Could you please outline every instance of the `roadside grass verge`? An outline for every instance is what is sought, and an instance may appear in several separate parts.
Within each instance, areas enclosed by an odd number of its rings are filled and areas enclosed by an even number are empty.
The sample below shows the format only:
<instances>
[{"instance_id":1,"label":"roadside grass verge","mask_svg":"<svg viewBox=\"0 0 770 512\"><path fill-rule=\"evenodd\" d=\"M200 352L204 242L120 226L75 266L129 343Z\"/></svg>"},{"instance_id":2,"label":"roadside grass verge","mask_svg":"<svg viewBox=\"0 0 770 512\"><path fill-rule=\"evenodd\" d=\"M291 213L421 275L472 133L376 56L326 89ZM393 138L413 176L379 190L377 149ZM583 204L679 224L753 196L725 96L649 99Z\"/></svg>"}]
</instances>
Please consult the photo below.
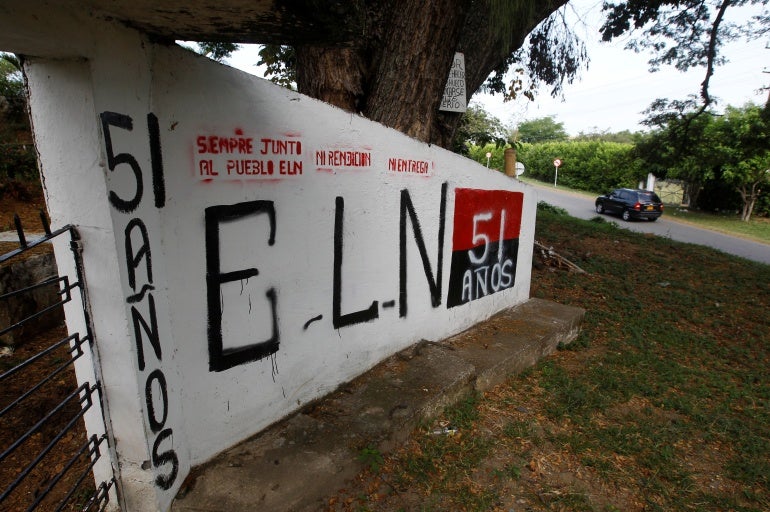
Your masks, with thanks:
<instances>
[{"instance_id":1,"label":"roadside grass verge","mask_svg":"<svg viewBox=\"0 0 770 512\"><path fill-rule=\"evenodd\" d=\"M385 458L379 470L362 473L347 500L335 498L333 510L507 511L512 510L625 511L770 511L770 378L770 266L750 262L709 249L619 229L616 224L600 220L582 221L545 208L538 212L537 238L589 272L583 275L543 267L533 271L532 296L586 308L587 314L578 339L538 365L489 392L448 409L439 421L457 427L456 435L437 435L434 424L418 431L406 447Z\"/></svg>"},{"instance_id":2,"label":"roadside grass verge","mask_svg":"<svg viewBox=\"0 0 770 512\"><path fill-rule=\"evenodd\" d=\"M770 219L754 216L747 222L742 221L738 215L734 213L709 213L678 208L671 206L666 209L664 215L669 215L675 219L685 221L706 228L711 229L725 233L752 239L767 243L770 243Z\"/></svg>"}]
</instances>

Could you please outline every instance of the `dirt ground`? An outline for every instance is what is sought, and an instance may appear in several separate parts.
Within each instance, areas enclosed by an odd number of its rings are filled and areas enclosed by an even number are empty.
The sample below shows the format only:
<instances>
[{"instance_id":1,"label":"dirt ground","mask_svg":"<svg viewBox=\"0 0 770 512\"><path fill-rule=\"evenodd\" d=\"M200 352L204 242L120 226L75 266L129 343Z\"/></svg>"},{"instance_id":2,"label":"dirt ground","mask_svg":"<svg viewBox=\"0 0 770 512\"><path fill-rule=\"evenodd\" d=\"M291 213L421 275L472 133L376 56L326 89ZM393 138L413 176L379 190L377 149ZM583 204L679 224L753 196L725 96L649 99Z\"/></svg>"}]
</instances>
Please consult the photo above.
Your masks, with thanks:
<instances>
[{"instance_id":1,"label":"dirt ground","mask_svg":"<svg viewBox=\"0 0 770 512\"><path fill-rule=\"evenodd\" d=\"M478 419L469 431L462 431L437 443L453 454L448 457L450 464L473 466L478 443L482 460L467 478L446 491L455 497L467 495L467 505L456 509L465 511L486 510L498 512L542 511L575 512L643 512L649 509L648 504L640 501L638 489L611 485L593 468L587 468L585 464L562 446L547 439L568 436L572 425L555 423L543 414L542 389L533 381L522 385L529 393L518 393L505 385L500 385L485 393ZM392 512L448 510L445 503L430 496L431 485L421 481L419 486L403 477L404 467L431 455L425 452L420 436L433 437L449 419L441 416L432 424L416 431L403 447L384 457L379 467L362 471L348 486L329 496L324 512L342 512L365 511ZM560 351L550 356L557 366L583 365L605 348L598 344L579 352ZM556 274L569 271L567 267L555 260L543 261L536 258L532 281L546 282ZM494 487L500 494L488 503L484 494ZM644 409L644 403L629 403L627 413ZM520 432L510 432L512 425L520 427ZM583 502L585 496L591 496L591 504ZM507 404L504 409L494 408L499 403ZM623 459L612 462L622 468ZM580 294L580 289L564 292ZM439 476L432 475L437 481L443 479ZM603 248L597 246L591 249L598 251Z\"/></svg>"},{"instance_id":2,"label":"dirt ground","mask_svg":"<svg viewBox=\"0 0 770 512\"><path fill-rule=\"evenodd\" d=\"M45 203L41 187L37 183L21 182L12 182L8 183L0 183L0 231L15 231L14 214L18 214L25 232L43 232L40 217L40 211L45 212Z\"/></svg>"}]
</instances>

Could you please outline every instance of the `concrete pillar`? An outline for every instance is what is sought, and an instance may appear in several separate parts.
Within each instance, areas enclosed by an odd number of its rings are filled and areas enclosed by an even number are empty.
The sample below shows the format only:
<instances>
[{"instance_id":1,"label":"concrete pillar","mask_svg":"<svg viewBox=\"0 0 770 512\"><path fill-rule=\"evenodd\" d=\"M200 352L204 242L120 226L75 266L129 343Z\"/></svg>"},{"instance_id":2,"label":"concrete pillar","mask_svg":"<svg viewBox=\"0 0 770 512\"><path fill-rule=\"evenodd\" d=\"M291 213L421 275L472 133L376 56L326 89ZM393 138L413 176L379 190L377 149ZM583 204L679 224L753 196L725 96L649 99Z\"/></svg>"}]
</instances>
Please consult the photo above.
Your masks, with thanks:
<instances>
[{"instance_id":1,"label":"concrete pillar","mask_svg":"<svg viewBox=\"0 0 770 512\"><path fill-rule=\"evenodd\" d=\"M504 151L504 166L505 174L510 177L516 177L516 152L514 148L506 148Z\"/></svg>"}]
</instances>

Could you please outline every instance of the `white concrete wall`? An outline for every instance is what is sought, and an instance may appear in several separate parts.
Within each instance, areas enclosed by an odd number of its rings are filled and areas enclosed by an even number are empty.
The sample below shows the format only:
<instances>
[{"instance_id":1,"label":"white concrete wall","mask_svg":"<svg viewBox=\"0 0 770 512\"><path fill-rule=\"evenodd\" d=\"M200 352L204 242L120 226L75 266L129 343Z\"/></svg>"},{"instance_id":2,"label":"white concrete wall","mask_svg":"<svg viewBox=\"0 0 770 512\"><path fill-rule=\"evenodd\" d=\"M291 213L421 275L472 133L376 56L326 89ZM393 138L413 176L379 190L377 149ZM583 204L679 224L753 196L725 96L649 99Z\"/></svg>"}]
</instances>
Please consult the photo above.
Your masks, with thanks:
<instances>
[{"instance_id":1,"label":"white concrete wall","mask_svg":"<svg viewBox=\"0 0 770 512\"><path fill-rule=\"evenodd\" d=\"M81 59L30 58L27 68L34 125L54 228L69 221L78 225L83 238L85 268L112 430L116 439L126 510L165 510L190 468L362 373L387 356L421 339L440 340L528 298L536 202L534 191L520 182L436 147L414 141L393 130L197 56L180 48L154 45L134 32L105 23L95 23Z\"/></svg>"}]
</instances>

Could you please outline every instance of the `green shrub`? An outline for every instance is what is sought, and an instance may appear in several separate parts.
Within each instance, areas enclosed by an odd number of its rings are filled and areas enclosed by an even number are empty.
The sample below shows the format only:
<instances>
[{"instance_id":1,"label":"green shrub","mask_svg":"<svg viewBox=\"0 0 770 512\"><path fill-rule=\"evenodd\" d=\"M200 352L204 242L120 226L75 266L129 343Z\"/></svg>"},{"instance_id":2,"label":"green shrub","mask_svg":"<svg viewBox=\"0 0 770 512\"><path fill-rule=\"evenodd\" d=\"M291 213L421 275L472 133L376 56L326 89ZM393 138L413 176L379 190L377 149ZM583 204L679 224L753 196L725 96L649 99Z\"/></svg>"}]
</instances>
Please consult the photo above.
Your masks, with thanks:
<instances>
[{"instance_id":1,"label":"green shrub","mask_svg":"<svg viewBox=\"0 0 770 512\"><path fill-rule=\"evenodd\" d=\"M0 143L0 182L15 181L13 180L28 181L37 180L39 175L35 150L33 144L5 143Z\"/></svg>"},{"instance_id":2,"label":"green shrub","mask_svg":"<svg viewBox=\"0 0 770 512\"><path fill-rule=\"evenodd\" d=\"M554 160L558 158L563 162L558 171L557 183L571 188L596 192L604 191L618 187L636 187L639 180L646 176L646 172L632 156L633 144L592 140L573 141L533 144L522 144L516 158L526 166L528 176L538 180L553 183L555 176Z\"/></svg>"}]
</instances>

